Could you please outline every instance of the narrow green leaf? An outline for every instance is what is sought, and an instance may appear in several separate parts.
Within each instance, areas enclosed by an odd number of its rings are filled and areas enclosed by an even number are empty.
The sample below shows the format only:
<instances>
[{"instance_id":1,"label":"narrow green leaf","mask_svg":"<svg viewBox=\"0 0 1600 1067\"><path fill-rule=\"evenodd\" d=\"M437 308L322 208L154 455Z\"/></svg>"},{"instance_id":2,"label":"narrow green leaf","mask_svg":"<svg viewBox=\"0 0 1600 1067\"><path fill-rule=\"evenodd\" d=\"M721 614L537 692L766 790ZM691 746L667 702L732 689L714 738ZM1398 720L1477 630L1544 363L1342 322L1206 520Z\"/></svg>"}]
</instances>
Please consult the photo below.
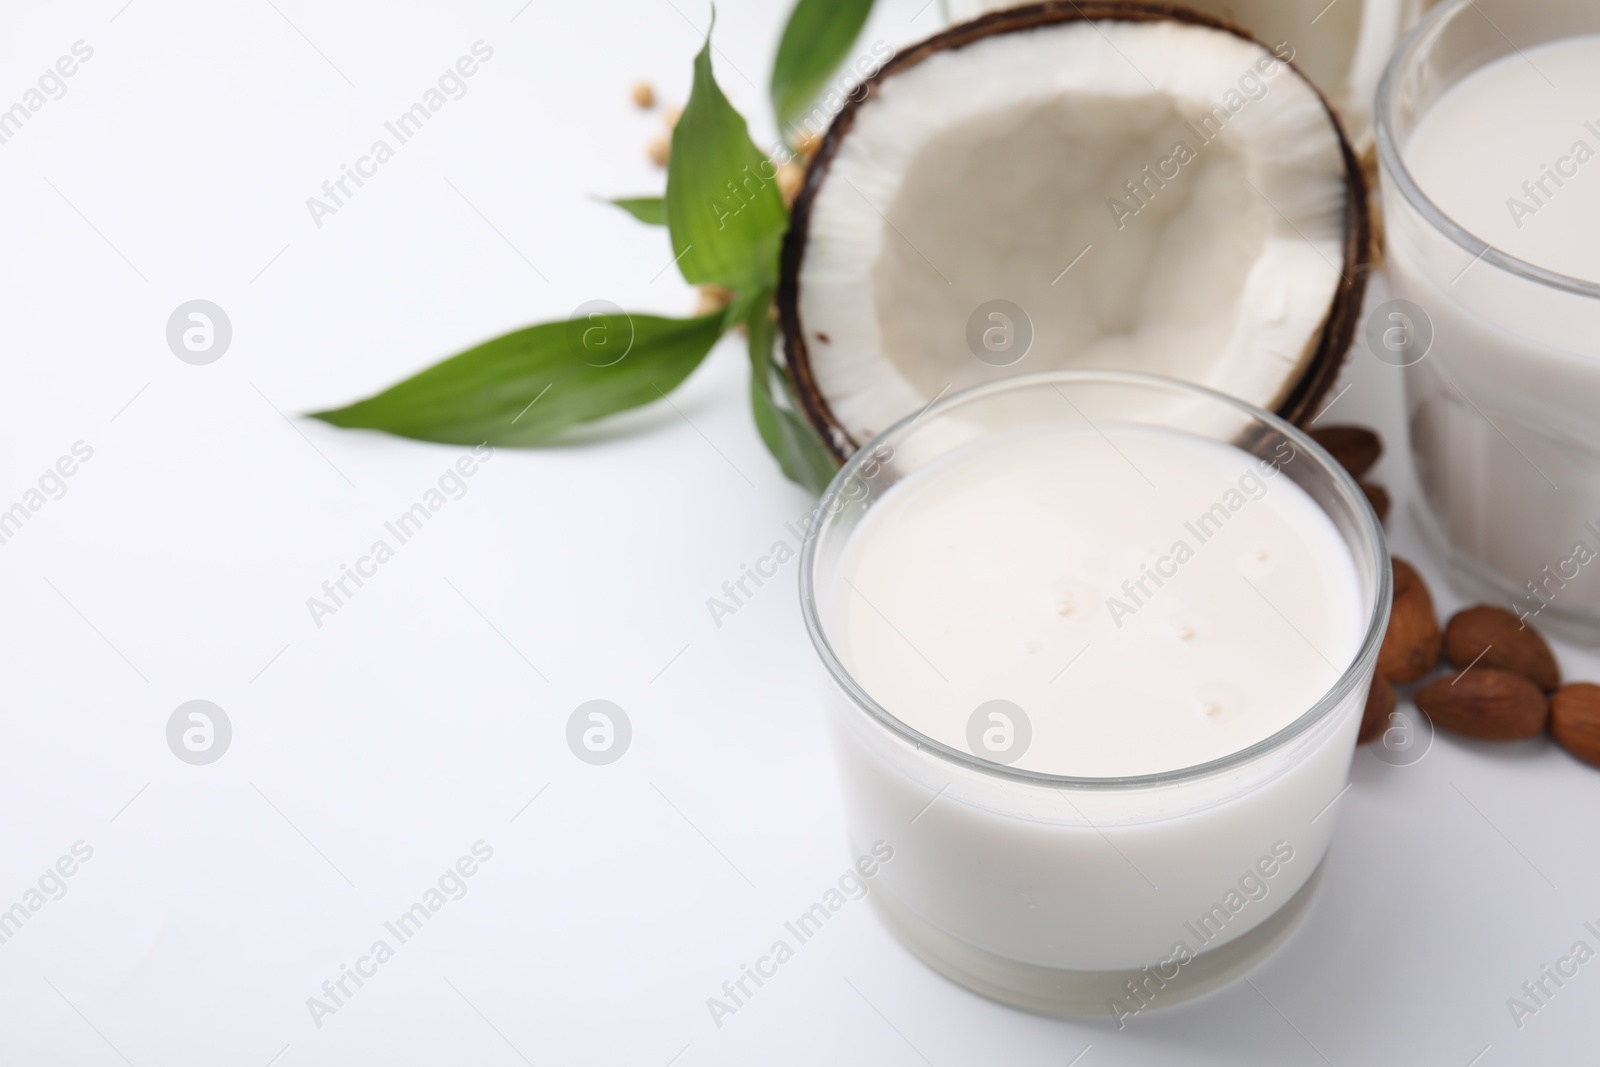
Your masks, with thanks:
<instances>
[{"instance_id":1,"label":"narrow green leaf","mask_svg":"<svg viewBox=\"0 0 1600 1067\"><path fill-rule=\"evenodd\" d=\"M540 324L515 331L456 355L372 397L339 409L315 413L311 416L340 427L375 429L406 437L451 443L526 446L541 443L562 429L657 400L681 383L700 363L723 331L724 315L716 314L690 319L596 312L584 318Z\"/></svg>"},{"instance_id":2,"label":"narrow green leaf","mask_svg":"<svg viewBox=\"0 0 1600 1067\"><path fill-rule=\"evenodd\" d=\"M837 465L810 424L788 407L778 405L772 392L772 378L782 372L771 362L776 328L768 314L772 293L766 292L752 302L746 319L751 367L751 399L754 418L763 441L789 479L819 495L824 491L836 472Z\"/></svg>"},{"instance_id":3,"label":"narrow green leaf","mask_svg":"<svg viewBox=\"0 0 1600 1067\"><path fill-rule=\"evenodd\" d=\"M860 33L873 7L873 0L798 0L790 16L780 43L771 79L771 95L780 128L788 129L815 100L830 77L841 64Z\"/></svg>"},{"instance_id":4,"label":"narrow green leaf","mask_svg":"<svg viewBox=\"0 0 1600 1067\"><path fill-rule=\"evenodd\" d=\"M693 284L719 284L735 289L766 289L775 285L779 246L788 216L775 182L776 168L751 141L745 121L723 95L712 76L710 37L694 62L694 77L690 97L675 127L668 165L666 212L672 247L684 279Z\"/></svg>"},{"instance_id":5,"label":"narrow green leaf","mask_svg":"<svg viewBox=\"0 0 1600 1067\"><path fill-rule=\"evenodd\" d=\"M667 222L664 197L635 197L611 199L610 203L626 211L639 221L650 225L665 226Z\"/></svg>"}]
</instances>

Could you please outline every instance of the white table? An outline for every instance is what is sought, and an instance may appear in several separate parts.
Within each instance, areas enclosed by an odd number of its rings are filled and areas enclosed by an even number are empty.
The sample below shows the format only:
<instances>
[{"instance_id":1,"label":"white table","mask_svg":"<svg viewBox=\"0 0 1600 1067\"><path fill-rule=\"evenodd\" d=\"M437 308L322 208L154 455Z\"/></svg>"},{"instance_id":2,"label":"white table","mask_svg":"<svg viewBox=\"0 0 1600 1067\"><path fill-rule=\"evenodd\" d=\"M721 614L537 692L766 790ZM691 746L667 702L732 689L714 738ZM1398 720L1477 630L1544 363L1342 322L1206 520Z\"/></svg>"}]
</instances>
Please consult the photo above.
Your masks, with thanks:
<instances>
[{"instance_id":1,"label":"white table","mask_svg":"<svg viewBox=\"0 0 1600 1067\"><path fill-rule=\"evenodd\" d=\"M1599 775L1542 741L1494 746L1442 736L1420 764L1396 768L1359 753L1320 900L1292 944L1243 982L1193 1004L1113 1026L1040 1019L976 998L933 974L890 939L867 903L852 903L719 1029L705 1005L851 862L794 591L794 562L718 629L704 602L780 539L811 502L782 478L752 430L743 353L730 339L675 397L592 446L499 453L318 627L307 607L466 451L330 429L295 414L348 401L482 338L598 300L679 315L693 306L662 235L589 198L660 190L642 145L660 126L628 103L635 78L681 103L707 12L682 0L597 4L313 5L297 0L103 2L13 8L0 41L0 108L82 39L94 54L0 149L0 193L7 207L1 274L0 508L10 507L79 440L94 454L0 549L0 655L5 693L0 761L0 910L19 902L77 841L93 854L0 945L0 1063L39 1065L566 1063L699 1064L1442 1064L1574 1063L1594 1054L1600 963L1590 964L1518 1032L1505 1002L1600 920ZM1392 447L1377 475L1397 497L1394 544L1436 579L1411 527L1396 371L1358 350L1330 420L1375 423ZM470 82L319 228L305 205L479 39L494 49ZM728 0L716 26L721 82L769 138L764 85L784 10ZM567 716L596 697L624 707L635 735L619 762L586 766L565 745ZM223 707L234 732L224 757L201 767L175 759L164 732L175 707L195 698ZM166 347L168 315L197 297L224 308L234 337L216 363L187 366ZM385 930L481 840L494 853L403 943ZM306 1004L381 937L395 950L319 1025ZM903 43L933 30L938 10L899 0L877 12L865 39ZM1600 659L1562 647L1568 674L1600 678Z\"/></svg>"}]
</instances>

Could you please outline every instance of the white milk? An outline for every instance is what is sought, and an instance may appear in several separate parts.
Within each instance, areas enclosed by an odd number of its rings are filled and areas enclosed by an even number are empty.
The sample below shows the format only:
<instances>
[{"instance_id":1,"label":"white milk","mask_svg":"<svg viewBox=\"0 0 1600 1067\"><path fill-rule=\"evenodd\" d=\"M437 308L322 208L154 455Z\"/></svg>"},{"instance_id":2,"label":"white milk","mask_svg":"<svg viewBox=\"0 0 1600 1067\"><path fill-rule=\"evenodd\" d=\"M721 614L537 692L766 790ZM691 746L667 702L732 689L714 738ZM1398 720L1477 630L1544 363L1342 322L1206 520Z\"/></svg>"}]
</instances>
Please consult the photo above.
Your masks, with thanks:
<instances>
[{"instance_id":1,"label":"white milk","mask_svg":"<svg viewBox=\"0 0 1600 1067\"><path fill-rule=\"evenodd\" d=\"M936 968L986 993L1042 1010L1132 1012L1186 995L1283 933L1289 904L1318 867L1335 823L1327 809L1344 788L1370 671L1370 658L1337 708L1286 742L1212 773L1132 786L1028 781L1015 771L1098 777L1174 771L1235 753L1297 721L1350 669L1375 606L1337 529L1286 471L1318 461L1285 443L1267 460L1181 432L1103 423L1096 429L1079 424L1018 429L981 439L912 473L877 500L852 532L818 599L828 641L851 676L894 717L949 749L1011 764L1011 770L938 756L866 715L836 683L827 686L853 842L888 841L895 854L874 879L873 897L896 933ZM972 713L991 699L1015 704L1010 714L969 735ZM1005 748L1021 732L1032 734L1024 752Z\"/></svg>"},{"instance_id":2,"label":"white milk","mask_svg":"<svg viewBox=\"0 0 1600 1067\"><path fill-rule=\"evenodd\" d=\"M1404 151L1406 163L1420 187L1446 214L1482 240L1511 255L1562 274L1600 282L1600 35L1550 42L1498 59L1469 75L1444 95L1420 121Z\"/></svg>"},{"instance_id":3,"label":"white milk","mask_svg":"<svg viewBox=\"0 0 1600 1067\"><path fill-rule=\"evenodd\" d=\"M1527 617L1593 638L1600 612L1600 524L1600 300L1521 278L1448 242L1399 195L1392 180L1384 183L1390 269L1394 294L1421 307L1433 325L1432 351L1405 373L1412 441L1425 505L1419 517L1431 542L1473 595L1489 595ZM1581 36L1525 48L1469 74L1431 106L1400 151L1417 185L1444 213L1480 240L1533 265L1585 281L1600 282L1600 36Z\"/></svg>"},{"instance_id":4,"label":"white milk","mask_svg":"<svg viewBox=\"0 0 1600 1067\"><path fill-rule=\"evenodd\" d=\"M1354 566L1336 528L1318 506L1275 467L1228 446L1167 430L1107 427L1108 440L1082 425L1002 436L948 457L894 487L853 533L841 570L848 587L833 621L834 641L846 668L882 706L915 729L954 748L968 750L968 718L986 700L1010 700L1028 716L1033 738L1014 766L1047 773L1092 777L1150 774L1189 767L1228 755L1273 734L1312 706L1347 667L1360 641L1364 621Z\"/></svg>"}]
</instances>

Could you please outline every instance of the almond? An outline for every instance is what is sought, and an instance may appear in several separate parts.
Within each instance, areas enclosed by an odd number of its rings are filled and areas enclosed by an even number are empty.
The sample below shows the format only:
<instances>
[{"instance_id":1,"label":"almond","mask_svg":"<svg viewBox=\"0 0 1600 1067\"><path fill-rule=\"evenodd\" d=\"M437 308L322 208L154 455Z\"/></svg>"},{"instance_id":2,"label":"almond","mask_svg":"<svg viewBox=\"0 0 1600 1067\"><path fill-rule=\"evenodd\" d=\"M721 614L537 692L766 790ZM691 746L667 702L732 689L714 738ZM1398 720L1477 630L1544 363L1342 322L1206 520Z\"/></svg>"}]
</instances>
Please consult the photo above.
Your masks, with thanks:
<instances>
[{"instance_id":1,"label":"almond","mask_svg":"<svg viewBox=\"0 0 1600 1067\"><path fill-rule=\"evenodd\" d=\"M1397 598L1412 589L1421 586L1426 592L1426 585L1420 575L1410 563L1397 556L1391 556L1391 565L1393 577L1394 594ZM1431 605L1431 593L1429 599Z\"/></svg>"},{"instance_id":2,"label":"almond","mask_svg":"<svg viewBox=\"0 0 1600 1067\"><path fill-rule=\"evenodd\" d=\"M1437 664L1442 640L1429 591L1416 570L1399 557L1392 557L1394 595L1387 629L1378 655L1377 672L1392 683L1408 683L1421 679Z\"/></svg>"},{"instance_id":3,"label":"almond","mask_svg":"<svg viewBox=\"0 0 1600 1067\"><path fill-rule=\"evenodd\" d=\"M1389 493L1382 486L1360 481L1359 486L1374 510L1381 524L1386 523L1391 505L1391 499Z\"/></svg>"},{"instance_id":4,"label":"almond","mask_svg":"<svg viewBox=\"0 0 1600 1067\"><path fill-rule=\"evenodd\" d=\"M1493 605L1478 605L1460 611L1449 620L1444 636L1446 652L1450 661L1457 669L1465 670L1472 664L1509 670L1525 676L1546 692L1560 687L1560 669L1554 653L1539 633L1519 620L1513 613Z\"/></svg>"},{"instance_id":5,"label":"almond","mask_svg":"<svg viewBox=\"0 0 1600 1067\"><path fill-rule=\"evenodd\" d=\"M1327 451L1354 477L1359 479L1371 469L1382 455L1383 447L1380 439L1375 432L1368 428L1350 425L1338 425L1310 431L1312 438Z\"/></svg>"},{"instance_id":6,"label":"almond","mask_svg":"<svg viewBox=\"0 0 1600 1067\"><path fill-rule=\"evenodd\" d=\"M1389 723L1389 718L1396 706L1396 695L1390 683L1380 675L1375 674L1368 695L1356 744L1366 744L1380 737Z\"/></svg>"},{"instance_id":7,"label":"almond","mask_svg":"<svg viewBox=\"0 0 1600 1067\"><path fill-rule=\"evenodd\" d=\"M1556 740L1573 755L1593 765L1600 766L1600 686L1592 683L1573 683L1560 688L1551 699L1550 730Z\"/></svg>"},{"instance_id":8,"label":"almond","mask_svg":"<svg viewBox=\"0 0 1600 1067\"><path fill-rule=\"evenodd\" d=\"M1439 726L1465 735L1487 740L1516 740L1535 736L1542 731L1549 716L1549 709L1544 695L1535 684L1520 674L1497 668L1478 667L1455 678L1441 678L1424 687L1416 696L1416 705Z\"/></svg>"}]
</instances>

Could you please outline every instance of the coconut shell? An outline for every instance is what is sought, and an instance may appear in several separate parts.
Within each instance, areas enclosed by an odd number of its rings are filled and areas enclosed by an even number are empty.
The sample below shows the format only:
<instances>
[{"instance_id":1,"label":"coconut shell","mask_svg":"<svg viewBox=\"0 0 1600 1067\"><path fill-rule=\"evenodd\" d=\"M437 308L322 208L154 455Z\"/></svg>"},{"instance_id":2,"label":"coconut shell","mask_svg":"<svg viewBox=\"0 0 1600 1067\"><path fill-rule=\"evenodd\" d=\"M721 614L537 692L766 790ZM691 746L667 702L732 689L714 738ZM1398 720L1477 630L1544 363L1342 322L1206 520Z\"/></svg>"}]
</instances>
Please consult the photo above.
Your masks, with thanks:
<instances>
[{"instance_id":1,"label":"coconut shell","mask_svg":"<svg viewBox=\"0 0 1600 1067\"><path fill-rule=\"evenodd\" d=\"M1217 18L1182 7L1131 0L1054 0L995 12L955 26L902 50L846 98L811 160L791 214L791 222L782 247L777 301L786 355L802 411L840 464L861 446L835 416L812 374L808 345L799 320L799 274L805 254L812 207L840 147L852 129L861 106L875 97L885 80L945 50L958 49L990 36L1068 22L1108 20L1135 22L1174 21L1226 31L1257 45L1262 44L1244 30ZM1285 61L1316 95L1332 118L1339 139L1348 191L1341 277L1321 329L1312 340L1313 353L1274 410L1277 415L1297 424L1315 415L1340 372L1345 354L1353 342L1373 256L1367 181L1337 115L1327 99L1292 61Z\"/></svg>"}]
</instances>

